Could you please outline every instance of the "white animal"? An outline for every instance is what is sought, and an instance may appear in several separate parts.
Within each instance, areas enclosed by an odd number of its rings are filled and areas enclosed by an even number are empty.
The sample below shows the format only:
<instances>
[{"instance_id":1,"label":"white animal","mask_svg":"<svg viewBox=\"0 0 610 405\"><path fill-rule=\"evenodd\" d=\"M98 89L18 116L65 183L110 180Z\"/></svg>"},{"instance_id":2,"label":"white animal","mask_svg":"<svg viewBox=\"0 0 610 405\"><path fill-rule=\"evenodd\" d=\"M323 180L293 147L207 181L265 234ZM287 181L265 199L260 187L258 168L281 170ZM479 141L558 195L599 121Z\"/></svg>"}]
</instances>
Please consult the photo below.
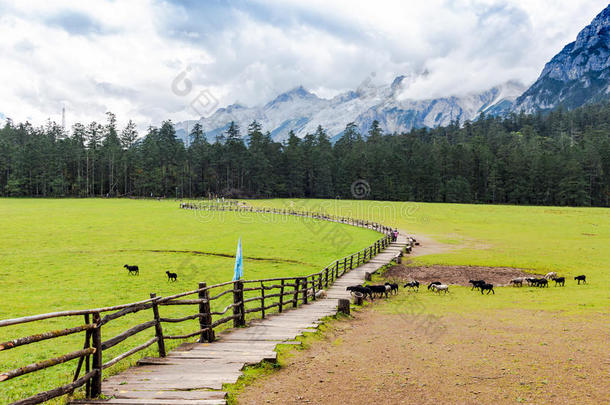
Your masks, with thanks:
<instances>
[{"instance_id":1,"label":"white animal","mask_svg":"<svg viewBox=\"0 0 610 405\"><path fill-rule=\"evenodd\" d=\"M450 286L443 284L434 284L430 287L433 289L438 293L440 294L441 290L445 292L445 294L449 292L448 287Z\"/></svg>"},{"instance_id":2,"label":"white animal","mask_svg":"<svg viewBox=\"0 0 610 405\"><path fill-rule=\"evenodd\" d=\"M548 280L552 280L550 279L557 277L557 273L555 272L551 272L547 273L544 277L545 278Z\"/></svg>"}]
</instances>

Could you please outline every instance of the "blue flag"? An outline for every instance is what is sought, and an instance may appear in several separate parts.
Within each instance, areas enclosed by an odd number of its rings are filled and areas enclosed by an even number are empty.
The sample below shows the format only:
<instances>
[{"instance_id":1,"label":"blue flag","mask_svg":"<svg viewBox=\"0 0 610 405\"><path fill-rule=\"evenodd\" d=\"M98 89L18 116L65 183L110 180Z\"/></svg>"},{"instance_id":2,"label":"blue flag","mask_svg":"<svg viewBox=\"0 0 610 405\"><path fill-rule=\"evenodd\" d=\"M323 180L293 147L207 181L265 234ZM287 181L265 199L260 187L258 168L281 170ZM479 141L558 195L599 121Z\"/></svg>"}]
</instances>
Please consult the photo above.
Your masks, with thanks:
<instances>
[{"instance_id":1,"label":"blue flag","mask_svg":"<svg viewBox=\"0 0 610 405\"><path fill-rule=\"evenodd\" d=\"M234 273L233 281L235 281L240 280L243 276L243 261L242 254L241 237L240 237L237 249L235 262Z\"/></svg>"}]
</instances>

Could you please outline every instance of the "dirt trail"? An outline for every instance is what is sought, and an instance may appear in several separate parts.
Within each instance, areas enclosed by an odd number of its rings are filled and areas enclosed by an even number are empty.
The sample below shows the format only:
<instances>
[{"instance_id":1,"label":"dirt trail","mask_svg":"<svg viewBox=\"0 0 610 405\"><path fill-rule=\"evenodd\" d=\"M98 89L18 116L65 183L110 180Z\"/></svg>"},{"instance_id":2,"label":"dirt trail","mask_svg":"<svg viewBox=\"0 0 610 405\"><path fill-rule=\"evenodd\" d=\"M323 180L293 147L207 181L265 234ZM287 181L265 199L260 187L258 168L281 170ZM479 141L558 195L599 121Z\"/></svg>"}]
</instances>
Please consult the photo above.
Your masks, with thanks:
<instances>
[{"instance_id":1,"label":"dirt trail","mask_svg":"<svg viewBox=\"0 0 610 405\"><path fill-rule=\"evenodd\" d=\"M415 234L408 232L404 230L398 230L401 234L410 236L416 239L421 245L415 247L413 251L408 257L414 257L428 255L433 254L437 254L446 253L456 249L460 249L460 246L450 245L439 242L427 236L419 234Z\"/></svg>"},{"instance_id":2,"label":"dirt trail","mask_svg":"<svg viewBox=\"0 0 610 405\"><path fill-rule=\"evenodd\" d=\"M582 318L574 318L538 311L512 310L498 311L493 317L477 314L446 316L441 319L423 319L426 315L384 314L368 309L355 314L355 319L336 322L332 331L326 333L324 339L292 357L279 371L255 381L238 399L238 404L308 404L333 405L374 403L383 404L511 404L518 403L541 404L596 404L607 403L609 363L606 349L607 317L597 314ZM422 327L422 320L439 327Z\"/></svg>"}]
</instances>

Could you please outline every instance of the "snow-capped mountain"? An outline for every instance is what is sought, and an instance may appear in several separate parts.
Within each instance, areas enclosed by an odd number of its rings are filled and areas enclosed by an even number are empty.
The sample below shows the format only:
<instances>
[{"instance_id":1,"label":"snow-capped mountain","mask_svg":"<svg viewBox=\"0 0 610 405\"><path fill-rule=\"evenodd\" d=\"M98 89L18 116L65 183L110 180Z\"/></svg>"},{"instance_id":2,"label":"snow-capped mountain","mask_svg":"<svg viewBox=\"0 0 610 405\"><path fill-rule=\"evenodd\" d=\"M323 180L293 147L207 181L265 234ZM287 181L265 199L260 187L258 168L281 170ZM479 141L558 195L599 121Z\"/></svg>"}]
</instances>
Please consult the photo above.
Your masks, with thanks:
<instances>
[{"instance_id":1,"label":"snow-capped mountain","mask_svg":"<svg viewBox=\"0 0 610 405\"><path fill-rule=\"evenodd\" d=\"M378 86L366 82L355 90L346 92L329 99L319 97L300 86L278 96L273 100L262 106L256 107L247 107L235 104L219 109L210 116L196 121L183 122L176 124L177 134L186 138L187 129L191 129L196 122L200 123L210 141L227 129L230 122L234 120L245 134L249 124L254 120L258 121L265 131L270 131L274 140L284 140L292 129L298 137L303 137L308 133L314 133L318 125L322 126L331 138L336 137L342 133L348 123L354 122L363 134L367 132L373 120L378 120L385 132L398 132L407 131L414 127L431 127L445 125L457 119L461 122L477 118L482 112L496 114L509 110L513 102L526 88L516 82L509 82L481 93L425 100L403 100L398 96L414 79L414 75L398 76L390 85Z\"/></svg>"},{"instance_id":2,"label":"snow-capped mountain","mask_svg":"<svg viewBox=\"0 0 610 405\"><path fill-rule=\"evenodd\" d=\"M513 109L517 111L533 112L539 109L546 110L556 107L560 104L569 109L577 107L587 103L599 101L610 98L610 4L586 27L578 35L576 41L567 45L546 64L540 76L534 84L517 100Z\"/></svg>"}]
</instances>

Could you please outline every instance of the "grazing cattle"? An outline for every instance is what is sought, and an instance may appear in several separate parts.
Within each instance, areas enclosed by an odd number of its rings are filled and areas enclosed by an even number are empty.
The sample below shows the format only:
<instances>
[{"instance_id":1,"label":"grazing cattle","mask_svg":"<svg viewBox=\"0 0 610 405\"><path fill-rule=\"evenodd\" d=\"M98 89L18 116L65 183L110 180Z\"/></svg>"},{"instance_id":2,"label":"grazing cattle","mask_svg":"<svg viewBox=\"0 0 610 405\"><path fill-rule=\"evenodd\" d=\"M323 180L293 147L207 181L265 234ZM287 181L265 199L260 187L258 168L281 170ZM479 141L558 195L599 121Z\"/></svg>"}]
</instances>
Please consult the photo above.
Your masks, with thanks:
<instances>
[{"instance_id":1,"label":"grazing cattle","mask_svg":"<svg viewBox=\"0 0 610 405\"><path fill-rule=\"evenodd\" d=\"M431 282L428 286L428 290L429 290L433 287L432 286L436 285L440 285L443 284L439 281L433 281L435 282Z\"/></svg>"},{"instance_id":2,"label":"grazing cattle","mask_svg":"<svg viewBox=\"0 0 610 405\"><path fill-rule=\"evenodd\" d=\"M418 291L420 283L417 281L413 281L406 283L404 286L404 288L413 289L417 289Z\"/></svg>"},{"instance_id":3,"label":"grazing cattle","mask_svg":"<svg viewBox=\"0 0 610 405\"><path fill-rule=\"evenodd\" d=\"M398 288L399 288L398 284L394 283L385 282L386 288L386 290L389 285L390 289L390 292L396 294L398 293Z\"/></svg>"},{"instance_id":4,"label":"grazing cattle","mask_svg":"<svg viewBox=\"0 0 610 405\"><path fill-rule=\"evenodd\" d=\"M509 284L513 284L514 286L518 286L517 285L521 287L523 285L523 281L526 279L522 277L517 277L519 278L514 278L510 280Z\"/></svg>"},{"instance_id":5,"label":"grazing cattle","mask_svg":"<svg viewBox=\"0 0 610 405\"><path fill-rule=\"evenodd\" d=\"M557 277L557 273L555 272L551 272L547 273L544 277L545 279L550 280L556 277Z\"/></svg>"},{"instance_id":6,"label":"grazing cattle","mask_svg":"<svg viewBox=\"0 0 610 405\"><path fill-rule=\"evenodd\" d=\"M362 294L365 299L367 295L368 295L371 300L373 300L373 296L372 291L370 288L361 286L362 285L356 285L354 286L348 286L345 290L352 292L358 292Z\"/></svg>"},{"instance_id":7,"label":"grazing cattle","mask_svg":"<svg viewBox=\"0 0 610 405\"><path fill-rule=\"evenodd\" d=\"M576 280L578 281L578 285L580 285L580 283L582 280L585 285L586 283L586 276L584 275L580 275L575 277L574 276L574 280Z\"/></svg>"},{"instance_id":8,"label":"grazing cattle","mask_svg":"<svg viewBox=\"0 0 610 405\"><path fill-rule=\"evenodd\" d=\"M442 290L445 294L449 292L448 287L450 286L443 284L431 284L431 288L439 294Z\"/></svg>"},{"instance_id":9,"label":"grazing cattle","mask_svg":"<svg viewBox=\"0 0 610 405\"><path fill-rule=\"evenodd\" d=\"M563 287L565 284L565 277L555 277L551 280L555 281L555 288L557 285L561 285Z\"/></svg>"},{"instance_id":10,"label":"grazing cattle","mask_svg":"<svg viewBox=\"0 0 610 405\"><path fill-rule=\"evenodd\" d=\"M545 278L539 278L541 279L537 279L535 286L542 288L544 287L548 287L548 280Z\"/></svg>"},{"instance_id":11,"label":"grazing cattle","mask_svg":"<svg viewBox=\"0 0 610 405\"><path fill-rule=\"evenodd\" d=\"M471 291L476 288L480 288L481 285L485 284L485 281L483 280L469 280L469 284L470 282L472 285Z\"/></svg>"},{"instance_id":12,"label":"grazing cattle","mask_svg":"<svg viewBox=\"0 0 610 405\"><path fill-rule=\"evenodd\" d=\"M137 265L131 266L126 264L126 265L122 266L127 269L129 275L139 275L139 268Z\"/></svg>"},{"instance_id":13,"label":"grazing cattle","mask_svg":"<svg viewBox=\"0 0 610 405\"><path fill-rule=\"evenodd\" d=\"M177 273L174 273L167 271L166 272L168 279L168 281L177 281L177 277L178 277Z\"/></svg>"},{"instance_id":14,"label":"grazing cattle","mask_svg":"<svg viewBox=\"0 0 610 405\"><path fill-rule=\"evenodd\" d=\"M487 290L487 291L488 296L491 291L495 296L495 292L493 288L493 284L488 283L484 283L479 286L482 295L484 291Z\"/></svg>"}]
</instances>

